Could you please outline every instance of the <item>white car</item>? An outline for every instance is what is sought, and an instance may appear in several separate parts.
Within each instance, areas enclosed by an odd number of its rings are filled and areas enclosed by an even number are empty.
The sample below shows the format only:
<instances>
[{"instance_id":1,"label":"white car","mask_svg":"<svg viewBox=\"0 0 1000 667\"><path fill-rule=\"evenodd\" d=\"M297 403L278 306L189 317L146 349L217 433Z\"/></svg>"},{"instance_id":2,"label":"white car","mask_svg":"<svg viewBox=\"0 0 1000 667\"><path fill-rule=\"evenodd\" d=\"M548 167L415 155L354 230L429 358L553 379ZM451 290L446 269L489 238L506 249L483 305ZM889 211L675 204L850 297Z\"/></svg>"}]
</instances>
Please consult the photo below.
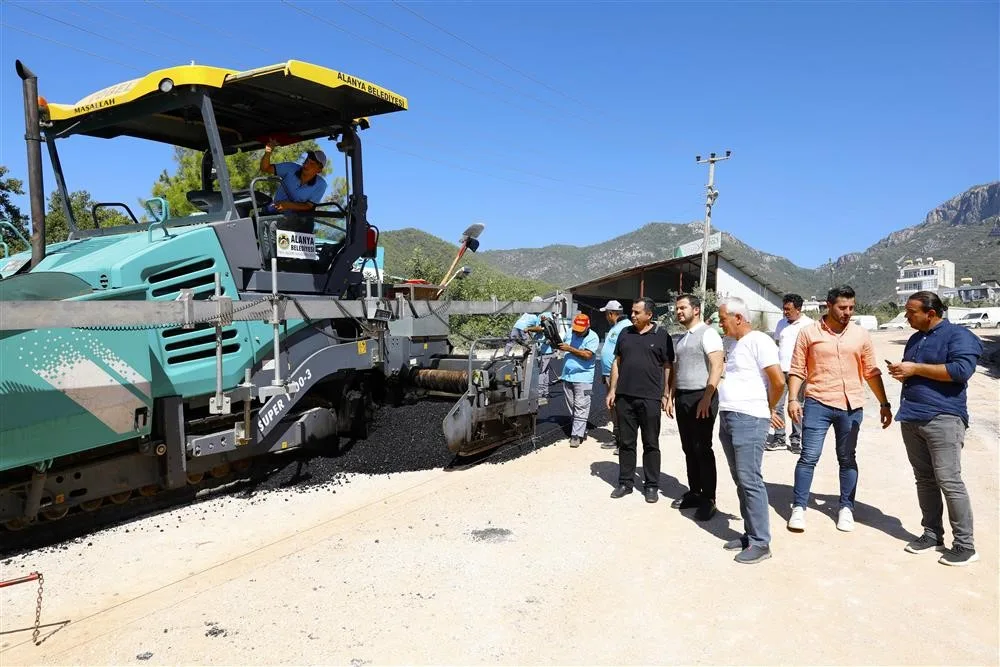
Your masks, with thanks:
<instances>
[{"instance_id":1,"label":"white car","mask_svg":"<svg viewBox=\"0 0 1000 667\"><path fill-rule=\"evenodd\" d=\"M963 318L953 322L958 325L976 329L997 327L1000 322L1000 308L989 308L981 310L975 310L966 314Z\"/></svg>"},{"instance_id":2,"label":"white car","mask_svg":"<svg viewBox=\"0 0 1000 667\"><path fill-rule=\"evenodd\" d=\"M900 322L898 321L891 321L886 323L879 326L879 330L903 330L909 328L909 324L905 321Z\"/></svg>"}]
</instances>

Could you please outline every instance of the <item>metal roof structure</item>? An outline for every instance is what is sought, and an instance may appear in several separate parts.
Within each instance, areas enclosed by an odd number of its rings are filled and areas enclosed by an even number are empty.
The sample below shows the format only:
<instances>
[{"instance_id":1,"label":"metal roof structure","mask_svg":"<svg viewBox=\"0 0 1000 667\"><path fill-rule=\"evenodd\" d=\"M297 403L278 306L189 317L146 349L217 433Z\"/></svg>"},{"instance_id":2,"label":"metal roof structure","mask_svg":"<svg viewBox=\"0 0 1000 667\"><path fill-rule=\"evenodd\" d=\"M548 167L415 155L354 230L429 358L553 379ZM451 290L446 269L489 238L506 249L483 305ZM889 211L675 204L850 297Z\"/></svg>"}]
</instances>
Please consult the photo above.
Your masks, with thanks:
<instances>
[{"instance_id":1,"label":"metal roof structure","mask_svg":"<svg viewBox=\"0 0 1000 667\"><path fill-rule=\"evenodd\" d=\"M143 76L102 89L72 104L42 103L41 112L48 134L59 138L79 134L101 138L128 136L204 151L208 148L202 117L194 97L209 93L225 152L261 149L272 137L285 144L331 135L336 128L365 117L406 110L409 104L405 97L354 76L302 61L291 60L284 63L243 71L191 64L157 70Z\"/></svg>"},{"instance_id":2,"label":"metal roof structure","mask_svg":"<svg viewBox=\"0 0 1000 667\"><path fill-rule=\"evenodd\" d=\"M567 292L580 292L585 288L636 276L648 271L653 271L687 263L700 268L700 252L696 254L670 258L624 269L565 288ZM709 251L709 262L711 271L712 257L721 257L737 268L749 277L755 280L769 290L779 295L783 294L784 290L763 278L761 274L749 265L723 249Z\"/></svg>"}]
</instances>

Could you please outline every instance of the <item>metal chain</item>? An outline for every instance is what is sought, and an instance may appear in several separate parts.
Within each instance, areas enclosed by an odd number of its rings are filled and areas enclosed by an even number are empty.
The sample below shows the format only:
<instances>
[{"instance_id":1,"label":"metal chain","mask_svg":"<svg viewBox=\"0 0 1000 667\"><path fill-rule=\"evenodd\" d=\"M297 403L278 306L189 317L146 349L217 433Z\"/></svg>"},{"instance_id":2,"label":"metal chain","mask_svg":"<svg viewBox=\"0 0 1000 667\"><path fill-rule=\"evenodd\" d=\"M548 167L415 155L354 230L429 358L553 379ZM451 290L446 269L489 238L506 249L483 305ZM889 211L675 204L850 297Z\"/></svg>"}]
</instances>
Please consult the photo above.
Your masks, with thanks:
<instances>
[{"instance_id":1,"label":"metal chain","mask_svg":"<svg viewBox=\"0 0 1000 667\"><path fill-rule=\"evenodd\" d=\"M37 645L39 645L40 621L43 597L44 578L42 574L38 572L38 590L36 604L35 622L32 636L33 642Z\"/></svg>"}]
</instances>

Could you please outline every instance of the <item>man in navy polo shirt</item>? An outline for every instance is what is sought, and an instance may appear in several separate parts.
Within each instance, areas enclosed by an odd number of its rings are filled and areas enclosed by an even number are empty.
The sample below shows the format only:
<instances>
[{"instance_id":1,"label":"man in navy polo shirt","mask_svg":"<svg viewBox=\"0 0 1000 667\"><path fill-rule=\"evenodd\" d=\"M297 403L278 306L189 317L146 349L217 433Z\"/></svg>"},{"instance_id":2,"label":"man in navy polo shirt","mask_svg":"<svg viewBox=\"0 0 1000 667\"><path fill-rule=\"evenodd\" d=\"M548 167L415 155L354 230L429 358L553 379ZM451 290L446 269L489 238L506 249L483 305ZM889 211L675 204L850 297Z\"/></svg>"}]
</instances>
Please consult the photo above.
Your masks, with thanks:
<instances>
[{"instance_id":1,"label":"man in navy polo shirt","mask_svg":"<svg viewBox=\"0 0 1000 667\"><path fill-rule=\"evenodd\" d=\"M271 212L308 212L313 210L317 204L321 203L328 185L321 175L327 163L327 157L322 150L308 151L302 165L292 162L283 162L271 165L270 158L274 143L267 143L260 164L260 171L265 174L275 175L282 180L269 207Z\"/></svg>"},{"instance_id":2,"label":"man in navy polo shirt","mask_svg":"<svg viewBox=\"0 0 1000 667\"><path fill-rule=\"evenodd\" d=\"M901 425L901 433L914 474L924 533L904 548L911 553L944 551L944 535L942 494L947 507L954 540L953 548L945 551L938 561L944 565L965 566L979 559L973 544L973 519L970 499L961 475L961 454L969 418L967 407L967 383L974 373L983 348L979 338L969 330L942 319L944 308L938 295L929 291L919 291L910 296L905 306L905 314L910 326L917 330L906 343L902 363L887 363L891 377L903 382L900 407L895 418Z\"/></svg>"}]
</instances>

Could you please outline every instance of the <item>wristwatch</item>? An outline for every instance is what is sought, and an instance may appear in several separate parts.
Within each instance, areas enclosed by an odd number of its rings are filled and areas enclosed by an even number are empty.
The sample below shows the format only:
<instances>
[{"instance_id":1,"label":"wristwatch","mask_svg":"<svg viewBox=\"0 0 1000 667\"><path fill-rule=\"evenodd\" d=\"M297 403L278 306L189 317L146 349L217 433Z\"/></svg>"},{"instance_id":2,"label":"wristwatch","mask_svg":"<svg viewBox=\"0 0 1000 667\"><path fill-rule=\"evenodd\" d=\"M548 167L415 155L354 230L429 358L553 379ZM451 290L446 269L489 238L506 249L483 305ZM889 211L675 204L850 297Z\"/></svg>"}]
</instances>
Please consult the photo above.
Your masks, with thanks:
<instances>
[{"instance_id":1,"label":"wristwatch","mask_svg":"<svg viewBox=\"0 0 1000 667\"><path fill-rule=\"evenodd\" d=\"M880 406L882 408L886 408L891 409L891 403L887 402L883 402L885 403L881 403Z\"/></svg>"}]
</instances>

